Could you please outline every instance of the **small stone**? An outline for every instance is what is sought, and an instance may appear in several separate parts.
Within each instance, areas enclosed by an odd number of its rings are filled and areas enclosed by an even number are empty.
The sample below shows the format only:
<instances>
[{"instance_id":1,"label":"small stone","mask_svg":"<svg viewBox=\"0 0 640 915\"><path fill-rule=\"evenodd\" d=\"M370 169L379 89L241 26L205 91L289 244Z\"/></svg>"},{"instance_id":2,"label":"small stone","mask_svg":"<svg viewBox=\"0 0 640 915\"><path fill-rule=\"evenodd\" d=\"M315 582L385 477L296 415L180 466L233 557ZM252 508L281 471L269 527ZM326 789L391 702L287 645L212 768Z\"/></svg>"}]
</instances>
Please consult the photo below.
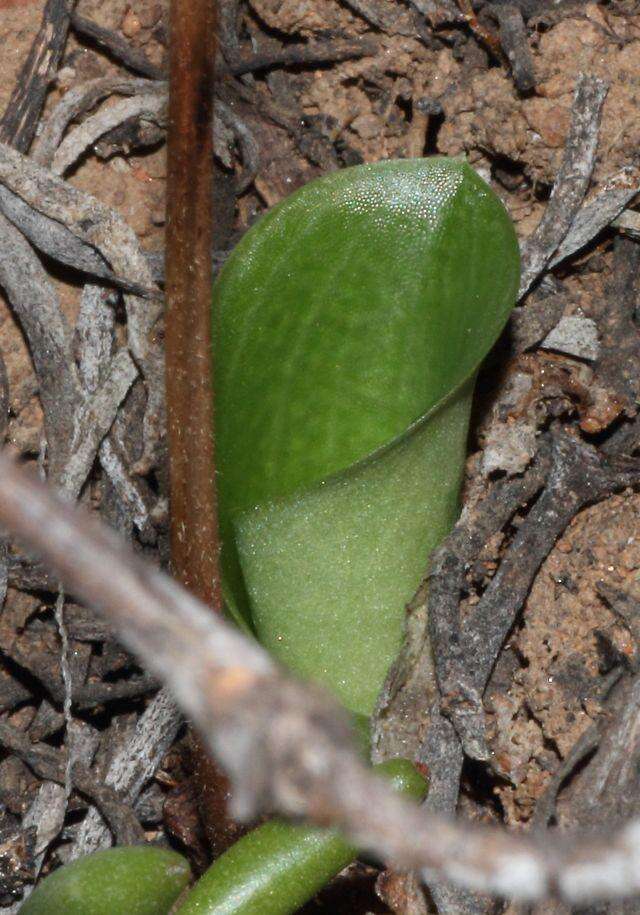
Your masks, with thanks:
<instances>
[{"instance_id":1,"label":"small stone","mask_svg":"<svg viewBox=\"0 0 640 915\"><path fill-rule=\"evenodd\" d=\"M592 319L579 316L568 316L562 318L556 326L547 336L541 344L541 348L558 351L565 354L592 361L598 358L600 348L596 324Z\"/></svg>"},{"instance_id":2,"label":"small stone","mask_svg":"<svg viewBox=\"0 0 640 915\"><path fill-rule=\"evenodd\" d=\"M142 25L136 13L129 7L122 20L121 29L122 33L128 38L133 38L142 30Z\"/></svg>"}]
</instances>

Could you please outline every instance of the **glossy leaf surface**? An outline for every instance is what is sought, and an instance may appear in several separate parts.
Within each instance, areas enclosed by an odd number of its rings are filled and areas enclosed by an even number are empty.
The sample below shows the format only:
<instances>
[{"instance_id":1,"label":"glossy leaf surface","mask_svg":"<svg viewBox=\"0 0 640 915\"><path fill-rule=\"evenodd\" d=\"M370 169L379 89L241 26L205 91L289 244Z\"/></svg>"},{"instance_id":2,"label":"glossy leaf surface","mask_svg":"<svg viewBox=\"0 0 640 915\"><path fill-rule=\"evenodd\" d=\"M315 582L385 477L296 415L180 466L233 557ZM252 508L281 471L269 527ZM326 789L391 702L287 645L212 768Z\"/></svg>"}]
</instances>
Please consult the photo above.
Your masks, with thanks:
<instances>
[{"instance_id":1,"label":"glossy leaf surface","mask_svg":"<svg viewBox=\"0 0 640 915\"><path fill-rule=\"evenodd\" d=\"M514 231L502 205L483 181L462 161L437 158L386 162L343 170L310 183L270 211L243 239L224 266L214 292L214 337L217 396L217 445L227 588L266 646L297 672L328 684L350 709L369 715L388 668L399 647L405 606L425 571L428 554L455 521L473 383L478 366L499 334L516 297L520 259Z\"/></svg>"}]
</instances>

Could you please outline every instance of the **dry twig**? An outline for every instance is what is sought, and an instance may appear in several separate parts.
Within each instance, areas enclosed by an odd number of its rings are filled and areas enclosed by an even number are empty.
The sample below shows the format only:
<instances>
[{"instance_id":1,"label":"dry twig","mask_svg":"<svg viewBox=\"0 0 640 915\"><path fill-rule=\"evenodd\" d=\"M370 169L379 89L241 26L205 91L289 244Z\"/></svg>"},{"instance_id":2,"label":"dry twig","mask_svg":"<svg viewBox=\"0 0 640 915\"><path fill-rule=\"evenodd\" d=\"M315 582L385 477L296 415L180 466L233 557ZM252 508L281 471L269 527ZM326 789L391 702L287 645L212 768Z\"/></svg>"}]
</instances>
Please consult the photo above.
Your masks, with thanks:
<instances>
[{"instance_id":1,"label":"dry twig","mask_svg":"<svg viewBox=\"0 0 640 915\"><path fill-rule=\"evenodd\" d=\"M466 753L473 758L487 760L490 756L484 737L484 711L482 707L482 694L504 640L514 623L539 567L558 537L580 509L640 481L640 464L625 460L608 462L593 449L572 436L560 434L553 439L552 466L546 488L521 525L499 569L474 611L443 638L440 631L435 644L436 665L446 714L450 717L462 741ZM449 556L446 546L438 552L438 558ZM435 633L442 621L434 620Z\"/></svg>"},{"instance_id":2,"label":"dry twig","mask_svg":"<svg viewBox=\"0 0 640 915\"><path fill-rule=\"evenodd\" d=\"M526 28L521 10L516 4L501 2L489 5L490 11L498 21L500 30L500 44L510 63L515 84L520 93L526 93L533 89L535 84L535 74L532 55L528 41Z\"/></svg>"},{"instance_id":3,"label":"dry twig","mask_svg":"<svg viewBox=\"0 0 640 915\"><path fill-rule=\"evenodd\" d=\"M163 69L153 64L141 50L133 46L119 33L101 26L95 22L73 11L71 15L71 27L76 34L93 42L130 70L153 80L163 79Z\"/></svg>"},{"instance_id":4,"label":"dry twig","mask_svg":"<svg viewBox=\"0 0 640 915\"><path fill-rule=\"evenodd\" d=\"M561 166L542 220L522 248L522 273L519 298L523 297L540 275L567 234L586 193L595 162L601 111L608 87L598 78L582 75L577 83L574 99L572 121Z\"/></svg>"},{"instance_id":5,"label":"dry twig","mask_svg":"<svg viewBox=\"0 0 640 915\"><path fill-rule=\"evenodd\" d=\"M43 13L42 23L19 76L0 123L0 142L9 143L21 152L26 152L29 148L36 131L40 115L50 83L59 65L66 43L69 25L70 7L74 5L75 0L48 0Z\"/></svg>"},{"instance_id":6,"label":"dry twig","mask_svg":"<svg viewBox=\"0 0 640 915\"><path fill-rule=\"evenodd\" d=\"M175 739L182 718L173 701L166 691L162 690L156 695L140 718L133 734L117 752L105 776L105 785L116 791L121 799L131 805L136 801L141 791L156 772L165 754ZM98 811L104 813L97 804L98 809L91 810L81 824L70 852L71 859L93 852L110 844L109 827Z\"/></svg>"},{"instance_id":7,"label":"dry twig","mask_svg":"<svg viewBox=\"0 0 640 915\"><path fill-rule=\"evenodd\" d=\"M72 444L75 432L74 419L83 399L73 362L69 329L61 311L53 286L40 261L26 240L5 217L0 214L0 282L19 318L30 345L36 375L38 379L48 445L50 474L53 480L59 481L65 472L72 453Z\"/></svg>"},{"instance_id":8,"label":"dry twig","mask_svg":"<svg viewBox=\"0 0 640 915\"><path fill-rule=\"evenodd\" d=\"M98 139L116 127L132 119L140 119L163 125L166 119L165 112L166 98L163 83L156 83L151 85L155 91L148 94L137 94L100 110L66 135L56 150L51 166L52 174L63 175L74 164L87 149L95 144Z\"/></svg>"},{"instance_id":9,"label":"dry twig","mask_svg":"<svg viewBox=\"0 0 640 915\"><path fill-rule=\"evenodd\" d=\"M154 286L148 264L141 251L138 239L120 215L89 195L85 194L10 148L0 144L0 180L10 191L49 219L59 222L81 242L99 253L118 275L133 277L136 284L153 290ZM142 472L152 466L159 437L163 413L163 360L159 341L153 333L160 316L161 301L159 296L153 300L126 293L124 297L127 313L128 347L146 382L147 400L144 421L145 451L140 459L138 469Z\"/></svg>"},{"instance_id":10,"label":"dry twig","mask_svg":"<svg viewBox=\"0 0 640 915\"><path fill-rule=\"evenodd\" d=\"M162 573L133 556L112 532L101 527L79 510L53 499L44 486L3 455L0 459L0 518L3 524L47 558L70 592L99 607L116 624L126 643L151 669L164 678L233 779L235 813L245 819L267 809L340 827L361 847L401 867L420 870L425 880L446 879L471 888L525 900L539 899L556 891L573 903L640 892L640 823L635 821L604 840L550 837L538 840L495 829L476 828L427 814L400 799L365 768L350 745L348 725L337 706L314 688L302 686L281 673L266 653L216 616Z\"/></svg>"}]
</instances>

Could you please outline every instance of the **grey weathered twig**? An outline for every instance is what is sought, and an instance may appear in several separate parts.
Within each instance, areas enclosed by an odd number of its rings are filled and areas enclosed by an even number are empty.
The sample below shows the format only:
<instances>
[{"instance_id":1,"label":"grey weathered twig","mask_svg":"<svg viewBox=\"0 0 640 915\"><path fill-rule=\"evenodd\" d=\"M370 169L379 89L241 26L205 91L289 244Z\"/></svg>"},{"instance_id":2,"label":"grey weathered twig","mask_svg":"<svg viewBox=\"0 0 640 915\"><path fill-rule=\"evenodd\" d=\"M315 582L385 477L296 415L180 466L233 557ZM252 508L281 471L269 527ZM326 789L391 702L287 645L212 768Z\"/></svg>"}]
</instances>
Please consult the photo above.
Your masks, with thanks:
<instances>
[{"instance_id":1,"label":"grey weathered twig","mask_svg":"<svg viewBox=\"0 0 640 915\"><path fill-rule=\"evenodd\" d=\"M103 287L87 284L83 288L78 315L74 331L74 348L77 354L78 372L82 384L87 394L94 394L104 379L114 346L115 316L113 293Z\"/></svg>"},{"instance_id":2,"label":"grey weathered twig","mask_svg":"<svg viewBox=\"0 0 640 915\"><path fill-rule=\"evenodd\" d=\"M97 805L116 833L127 844L144 841L144 834L132 810L115 791L114 786L99 783L84 764L76 762L72 769L73 786L81 793ZM67 754L44 744L35 744L24 734L5 722L0 722L0 745L12 751L28 765L37 775L46 780L64 786L67 772Z\"/></svg>"},{"instance_id":3,"label":"grey weathered twig","mask_svg":"<svg viewBox=\"0 0 640 915\"><path fill-rule=\"evenodd\" d=\"M529 296L525 307L515 308L511 314L508 325L508 338L512 350L515 354L524 352L538 343L556 326L562 315L566 304L558 284L552 284L547 276Z\"/></svg>"},{"instance_id":4,"label":"grey weathered twig","mask_svg":"<svg viewBox=\"0 0 640 915\"><path fill-rule=\"evenodd\" d=\"M23 817L22 828L25 833L29 830L35 830L33 873L30 878L35 881L40 873L47 849L52 841L56 839L63 827L66 810L66 793L63 786L53 781L43 780L31 804ZM24 903L34 889L34 885L30 883L23 887L22 898L8 908L3 910L3 915L18 915Z\"/></svg>"},{"instance_id":5,"label":"grey weathered twig","mask_svg":"<svg viewBox=\"0 0 640 915\"><path fill-rule=\"evenodd\" d=\"M8 147L0 144L0 182L30 205L49 218L62 223L77 239L98 251L118 275L132 277L134 281L149 289L154 288L150 270L135 234L118 213L54 175ZM129 349L146 382L147 402L144 421L145 439L145 451L140 460L140 470L148 469L153 463L155 450L159 439L163 410L163 360L159 341L152 334L161 312L161 299L144 299L131 294L124 295L128 318L127 327Z\"/></svg>"},{"instance_id":6,"label":"grey weathered twig","mask_svg":"<svg viewBox=\"0 0 640 915\"><path fill-rule=\"evenodd\" d=\"M365 767L349 744L349 729L337 706L314 688L302 686L284 675L262 649L210 612L165 575L132 555L113 533L69 505L53 499L44 486L3 455L0 459L0 520L50 561L71 592L100 607L117 625L125 641L151 669L163 676L233 779L235 813L245 818L264 809L338 825L361 847L402 867L421 870L424 879L443 878L476 889L525 900L540 899L556 890L571 902L640 892L640 822L634 821L614 835L582 843L574 836L533 839L496 829L478 828L425 814L395 795Z\"/></svg>"},{"instance_id":7,"label":"grey weathered twig","mask_svg":"<svg viewBox=\"0 0 640 915\"><path fill-rule=\"evenodd\" d=\"M629 202L640 193L640 170L633 167L627 167L606 179L596 195L587 201L577 213L569 231L548 264L549 269L554 267L589 243L604 229L611 224Z\"/></svg>"},{"instance_id":8,"label":"grey weathered twig","mask_svg":"<svg viewBox=\"0 0 640 915\"><path fill-rule=\"evenodd\" d=\"M117 411L138 375L138 371L127 350L121 348L108 365L99 389L78 407L74 421L74 432L70 445L70 454L66 465L59 478L60 485L70 496L77 497L83 487L95 458L98 448L113 424Z\"/></svg>"},{"instance_id":9,"label":"grey weathered twig","mask_svg":"<svg viewBox=\"0 0 640 915\"><path fill-rule=\"evenodd\" d=\"M138 797L145 784L152 778L175 737L183 717L166 691L162 690L154 698L140 718L131 737L115 756L106 774L105 784L117 792L119 797L132 804ZM95 808L87 814L79 829L72 846L70 858L76 858L109 845L109 828Z\"/></svg>"},{"instance_id":10,"label":"grey weathered twig","mask_svg":"<svg viewBox=\"0 0 640 915\"><path fill-rule=\"evenodd\" d=\"M51 80L59 65L66 43L69 25L70 12L76 0L48 0L44 10L41 25L17 80L0 124L0 141L12 145L23 153L28 150L37 128L39 118Z\"/></svg>"},{"instance_id":11,"label":"grey weathered twig","mask_svg":"<svg viewBox=\"0 0 640 915\"><path fill-rule=\"evenodd\" d=\"M5 649L5 653L13 663L28 672L42 684L47 694L58 704L63 704L65 697L65 688L60 672L59 656L57 652L36 651L39 646L36 638L25 638L15 640L12 646ZM80 710L93 708L111 701L139 697L155 691L158 687L158 681L148 674L115 680L81 682L80 678L73 682L71 696L74 707ZM15 698L20 699L20 694Z\"/></svg>"},{"instance_id":12,"label":"grey weathered twig","mask_svg":"<svg viewBox=\"0 0 640 915\"><path fill-rule=\"evenodd\" d=\"M456 644L453 648L440 640L436 651L438 675L446 710L461 738L466 753L474 758L487 760L490 755L484 741L484 712L482 708L482 694L504 640L513 625L536 573L553 544L574 516L581 508L640 480L640 464L625 460L608 462L593 449L570 435L561 434L554 437L552 467L546 488L519 528L509 550L479 603L459 627Z\"/></svg>"},{"instance_id":13,"label":"grey weathered twig","mask_svg":"<svg viewBox=\"0 0 640 915\"><path fill-rule=\"evenodd\" d=\"M154 93L161 84L166 92L166 83L160 84L153 80L120 76L108 76L90 80L70 89L58 103L44 123L41 132L34 142L30 157L39 165L50 166L67 128L72 122L88 112L99 102L113 94L128 96L133 96Z\"/></svg>"},{"instance_id":14,"label":"grey weathered twig","mask_svg":"<svg viewBox=\"0 0 640 915\"><path fill-rule=\"evenodd\" d=\"M116 407L121 393L128 389L125 382L132 382L137 373L125 350L118 351L118 360L110 358L114 344L115 313L111 303L111 293L104 288L87 284L83 290L80 309L75 330L75 347L77 351L79 377L87 395L93 396L92 405L102 403L107 409ZM151 513L157 500L152 496L148 486L141 478L133 476L127 469L134 461L125 459L119 432L120 421L117 416L108 436L103 438L99 450L100 463L123 504L127 506L133 524L145 535L152 535ZM99 438L98 426L104 429L106 425L99 420L90 427L89 434ZM114 378L114 367L119 369Z\"/></svg>"},{"instance_id":15,"label":"grey weathered twig","mask_svg":"<svg viewBox=\"0 0 640 915\"><path fill-rule=\"evenodd\" d=\"M69 329L61 311L51 282L38 258L22 234L0 213L0 282L18 316L28 340L39 385L49 452L49 469L53 480L60 480L71 454L75 417L82 400L82 394L73 362Z\"/></svg>"},{"instance_id":16,"label":"grey weathered twig","mask_svg":"<svg viewBox=\"0 0 640 915\"><path fill-rule=\"evenodd\" d=\"M52 172L57 175L61 175L90 147L102 136L131 118L140 118L162 124L166 123L166 91L163 83L152 84L155 90L153 93L135 95L130 98L123 99L105 108L101 108L97 113L88 118L66 135L55 152L51 166Z\"/></svg>"},{"instance_id":17,"label":"grey weathered twig","mask_svg":"<svg viewBox=\"0 0 640 915\"><path fill-rule=\"evenodd\" d=\"M631 209L624 209L612 222L612 226L620 229L622 233L638 239L640 239L640 213Z\"/></svg>"},{"instance_id":18,"label":"grey weathered twig","mask_svg":"<svg viewBox=\"0 0 640 915\"><path fill-rule=\"evenodd\" d=\"M111 427L119 406L137 375L137 369L127 351L123 349L115 355L109 366L99 390L91 397L85 397L74 363L70 331L62 314L50 281L36 255L18 230L0 213L0 279L26 333L39 383L48 445L48 462L51 479L63 488L71 498L77 496L85 483L100 443Z\"/></svg>"},{"instance_id":19,"label":"grey weathered twig","mask_svg":"<svg viewBox=\"0 0 640 915\"><path fill-rule=\"evenodd\" d=\"M243 171L236 183L236 193L241 193L251 184L257 173L260 163L260 151L259 146L253 134L242 118L234 111L232 107L221 100L214 100L214 149L216 145L216 124L222 123L231 130L236 139L242 155Z\"/></svg>"},{"instance_id":20,"label":"grey weathered twig","mask_svg":"<svg viewBox=\"0 0 640 915\"><path fill-rule=\"evenodd\" d=\"M640 379L638 375L638 364L640 357L640 334L636 317L640 306L640 245L632 239L622 237L615 239L614 246L612 275L606 287L606 294L596 305L592 314L596 318L601 340L600 351L590 389L593 405L581 420L582 428L590 432L598 432L605 428L621 413L631 418L637 414L640 395ZM599 399L606 402L605 410L599 409Z\"/></svg>"},{"instance_id":21,"label":"grey weathered twig","mask_svg":"<svg viewBox=\"0 0 640 915\"><path fill-rule=\"evenodd\" d=\"M88 38L129 69L152 79L161 79L163 74L162 68L155 65L147 57L143 51L133 46L118 32L103 27L93 21L74 12L71 16L71 27L78 36Z\"/></svg>"},{"instance_id":22,"label":"grey weathered twig","mask_svg":"<svg viewBox=\"0 0 640 915\"><path fill-rule=\"evenodd\" d=\"M498 20L500 31L500 43L510 63L515 84L520 93L526 93L533 89L535 84L535 72L531 50L529 46L527 32L522 12L518 5L507 2L489 4L490 13Z\"/></svg>"},{"instance_id":23,"label":"grey weathered twig","mask_svg":"<svg viewBox=\"0 0 640 915\"><path fill-rule=\"evenodd\" d=\"M376 53L377 45L370 39L357 38L350 40L334 40L286 46L273 52L244 55L229 55L228 69L234 76L277 67L284 67L292 65L315 65L332 62L336 62L370 56Z\"/></svg>"},{"instance_id":24,"label":"grey weathered twig","mask_svg":"<svg viewBox=\"0 0 640 915\"><path fill-rule=\"evenodd\" d=\"M607 91L606 83L595 77L582 75L578 81L575 92L571 127L567 139L563 160L542 220L534 232L524 243L522 251L522 274L519 295L521 299L540 275L567 234L586 193L595 162L601 111Z\"/></svg>"},{"instance_id":25,"label":"grey weathered twig","mask_svg":"<svg viewBox=\"0 0 640 915\"><path fill-rule=\"evenodd\" d=\"M141 286L139 283L117 276L110 268L107 262L96 249L78 238L62 223L41 213L7 188L0 186L0 210L34 246L57 262L70 267L75 271L87 273L92 277L105 280L110 284L136 295L146 297L158 293Z\"/></svg>"}]
</instances>

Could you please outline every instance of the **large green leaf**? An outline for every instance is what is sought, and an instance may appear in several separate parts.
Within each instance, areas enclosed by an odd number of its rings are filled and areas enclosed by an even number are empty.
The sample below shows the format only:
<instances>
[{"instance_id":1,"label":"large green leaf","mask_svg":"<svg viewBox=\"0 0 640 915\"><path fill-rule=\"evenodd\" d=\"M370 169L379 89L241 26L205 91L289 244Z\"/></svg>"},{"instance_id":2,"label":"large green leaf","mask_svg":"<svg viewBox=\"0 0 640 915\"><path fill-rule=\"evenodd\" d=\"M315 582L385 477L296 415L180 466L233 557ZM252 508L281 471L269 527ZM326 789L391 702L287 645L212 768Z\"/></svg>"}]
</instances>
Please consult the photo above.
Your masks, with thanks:
<instances>
[{"instance_id":1,"label":"large green leaf","mask_svg":"<svg viewBox=\"0 0 640 915\"><path fill-rule=\"evenodd\" d=\"M347 169L310 183L274 208L247 233L224 267L214 290L214 339L217 398L217 440L224 560L231 602L244 607L260 640L296 671L329 684L352 710L368 713L401 640L404 609L426 567L428 554L455 521L472 388L477 368L502 329L516 295L519 273L518 245L508 216L491 190L463 161L436 158L386 162Z\"/></svg>"}]
</instances>

